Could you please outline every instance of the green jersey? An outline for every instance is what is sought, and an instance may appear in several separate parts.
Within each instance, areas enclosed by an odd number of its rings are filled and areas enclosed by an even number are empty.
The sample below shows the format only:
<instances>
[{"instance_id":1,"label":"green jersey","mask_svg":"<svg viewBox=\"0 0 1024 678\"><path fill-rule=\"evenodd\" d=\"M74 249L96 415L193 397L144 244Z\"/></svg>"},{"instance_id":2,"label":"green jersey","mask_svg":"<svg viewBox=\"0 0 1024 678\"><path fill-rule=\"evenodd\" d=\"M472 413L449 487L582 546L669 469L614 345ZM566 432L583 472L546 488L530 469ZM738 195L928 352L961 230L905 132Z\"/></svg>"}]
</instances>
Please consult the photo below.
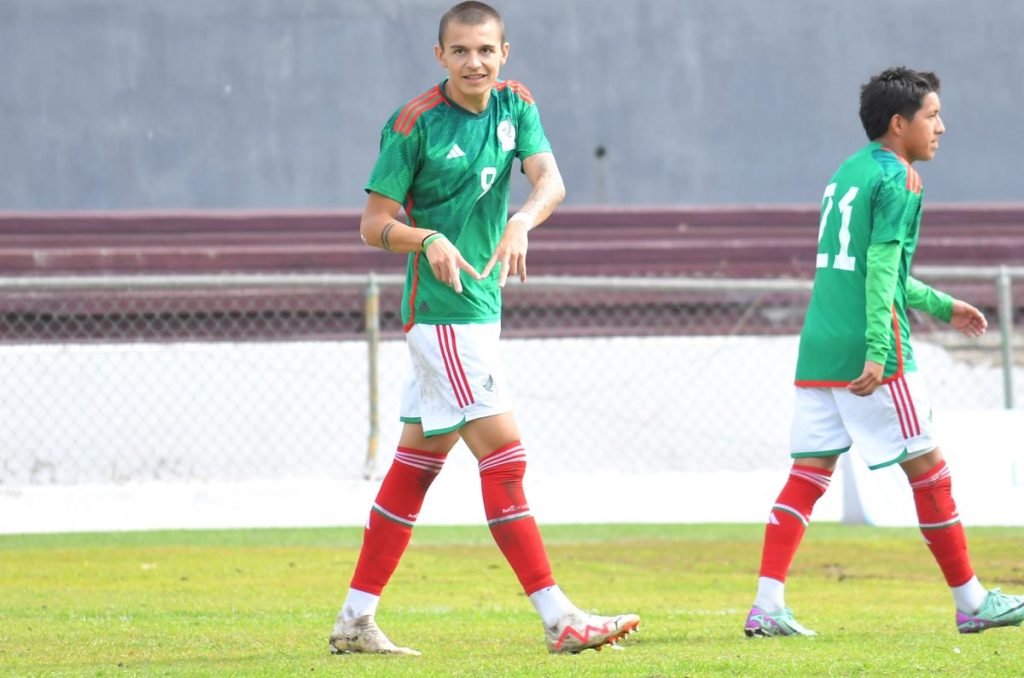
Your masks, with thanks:
<instances>
[{"instance_id":1,"label":"green jersey","mask_svg":"<svg viewBox=\"0 0 1024 678\"><path fill-rule=\"evenodd\" d=\"M513 81L499 81L491 92L487 108L479 115L462 108L445 96L443 82L394 112L382 131L379 157L365 188L402 204L412 226L443 233L475 269L481 272L492 255L507 224L510 180L514 157L522 160L533 154L550 151L532 95L523 84ZM501 306L498 266L486 280L477 281L464 276L462 295L436 279L424 253L409 254L401 315L407 330L415 323L446 324L494 322L500 320Z\"/></svg>"},{"instance_id":2,"label":"green jersey","mask_svg":"<svg viewBox=\"0 0 1024 678\"><path fill-rule=\"evenodd\" d=\"M868 248L875 244L895 244L899 247L894 298L891 303L890 346L885 362L884 378L888 380L915 368L907 315L907 281L912 257L917 246L921 216L922 185L919 176L905 161L879 143L873 141L847 159L834 174L825 191L820 215L818 252L812 296L801 334L795 384L802 386L845 386L863 373L867 350L868 313L866 291Z\"/></svg>"}]
</instances>

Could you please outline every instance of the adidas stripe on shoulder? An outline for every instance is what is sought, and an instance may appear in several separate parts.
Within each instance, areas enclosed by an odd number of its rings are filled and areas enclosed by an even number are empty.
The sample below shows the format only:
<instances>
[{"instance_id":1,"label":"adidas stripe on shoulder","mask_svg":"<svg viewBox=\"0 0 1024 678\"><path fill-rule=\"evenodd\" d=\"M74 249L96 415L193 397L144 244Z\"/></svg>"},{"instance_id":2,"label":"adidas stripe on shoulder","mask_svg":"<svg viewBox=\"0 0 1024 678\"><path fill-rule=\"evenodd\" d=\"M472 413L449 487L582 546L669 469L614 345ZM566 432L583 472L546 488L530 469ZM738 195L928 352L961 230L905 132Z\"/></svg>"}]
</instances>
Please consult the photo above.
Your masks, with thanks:
<instances>
[{"instance_id":1,"label":"adidas stripe on shoulder","mask_svg":"<svg viewBox=\"0 0 1024 678\"><path fill-rule=\"evenodd\" d=\"M507 89L512 92L529 105L533 105L535 101L531 92L523 83L512 80L508 80L497 83L495 87L498 92Z\"/></svg>"},{"instance_id":2,"label":"adidas stripe on shoulder","mask_svg":"<svg viewBox=\"0 0 1024 678\"><path fill-rule=\"evenodd\" d=\"M442 103L449 105L441 92L439 84L405 105L399 113L392 128L394 132L408 136L414 127L417 120L421 114Z\"/></svg>"}]
</instances>

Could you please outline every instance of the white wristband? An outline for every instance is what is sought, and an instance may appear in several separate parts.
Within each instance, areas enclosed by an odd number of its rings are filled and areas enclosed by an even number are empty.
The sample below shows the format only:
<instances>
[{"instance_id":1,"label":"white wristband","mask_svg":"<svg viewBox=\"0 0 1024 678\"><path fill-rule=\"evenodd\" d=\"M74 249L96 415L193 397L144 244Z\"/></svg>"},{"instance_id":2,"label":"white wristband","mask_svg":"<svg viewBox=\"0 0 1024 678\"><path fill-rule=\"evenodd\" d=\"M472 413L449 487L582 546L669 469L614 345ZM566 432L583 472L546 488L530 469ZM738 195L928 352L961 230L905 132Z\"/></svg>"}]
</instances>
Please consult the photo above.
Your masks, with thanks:
<instances>
[{"instance_id":1,"label":"white wristband","mask_svg":"<svg viewBox=\"0 0 1024 678\"><path fill-rule=\"evenodd\" d=\"M526 222L528 231L532 229L535 226L533 214L532 216L529 212L519 211L514 214L509 220L510 221L517 220Z\"/></svg>"}]
</instances>

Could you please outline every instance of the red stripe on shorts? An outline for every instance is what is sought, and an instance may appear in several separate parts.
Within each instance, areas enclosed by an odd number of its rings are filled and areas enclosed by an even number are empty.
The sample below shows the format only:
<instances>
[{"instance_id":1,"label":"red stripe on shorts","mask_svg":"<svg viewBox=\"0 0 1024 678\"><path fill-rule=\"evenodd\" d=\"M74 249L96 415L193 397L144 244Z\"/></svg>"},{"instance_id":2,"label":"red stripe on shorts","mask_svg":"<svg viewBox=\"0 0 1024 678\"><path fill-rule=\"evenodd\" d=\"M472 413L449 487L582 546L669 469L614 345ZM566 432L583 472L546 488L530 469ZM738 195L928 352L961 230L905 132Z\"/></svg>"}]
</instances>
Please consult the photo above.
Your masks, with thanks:
<instances>
[{"instance_id":1,"label":"red stripe on shorts","mask_svg":"<svg viewBox=\"0 0 1024 678\"><path fill-rule=\"evenodd\" d=\"M921 434L920 424L917 416L912 397L909 390L909 386L904 377L900 377L897 381L897 389L902 391L905 397L905 405L907 408L907 415L908 423L912 436L916 436Z\"/></svg>"},{"instance_id":2,"label":"red stripe on shorts","mask_svg":"<svg viewBox=\"0 0 1024 678\"><path fill-rule=\"evenodd\" d=\"M468 402L471 404L475 403L475 398L469 385L467 377L458 354L455 331L451 326L447 326L450 336L454 359L456 363L457 367L456 373L462 384L468 397Z\"/></svg>"},{"instance_id":3,"label":"red stripe on shorts","mask_svg":"<svg viewBox=\"0 0 1024 678\"><path fill-rule=\"evenodd\" d=\"M450 383L460 408L464 408L475 401L459 358L454 328L447 325L438 325L436 328L439 344L446 368Z\"/></svg>"},{"instance_id":4,"label":"red stripe on shorts","mask_svg":"<svg viewBox=\"0 0 1024 678\"><path fill-rule=\"evenodd\" d=\"M441 358L444 362L444 370L449 376L449 383L452 384L452 390L455 394L455 398L459 403L460 408L466 407L463 401L462 396L455 384L455 380L452 376L452 365L449 359L449 354L447 354L447 348L444 344L444 339L441 335L441 325L435 325L434 329L437 333L437 345L441 350Z\"/></svg>"},{"instance_id":5,"label":"red stripe on shorts","mask_svg":"<svg viewBox=\"0 0 1024 678\"><path fill-rule=\"evenodd\" d=\"M909 438L903 410L901 407L901 395L896 390L892 381L888 385L900 424L902 434L905 439Z\"/></svg>"}]
</instances>

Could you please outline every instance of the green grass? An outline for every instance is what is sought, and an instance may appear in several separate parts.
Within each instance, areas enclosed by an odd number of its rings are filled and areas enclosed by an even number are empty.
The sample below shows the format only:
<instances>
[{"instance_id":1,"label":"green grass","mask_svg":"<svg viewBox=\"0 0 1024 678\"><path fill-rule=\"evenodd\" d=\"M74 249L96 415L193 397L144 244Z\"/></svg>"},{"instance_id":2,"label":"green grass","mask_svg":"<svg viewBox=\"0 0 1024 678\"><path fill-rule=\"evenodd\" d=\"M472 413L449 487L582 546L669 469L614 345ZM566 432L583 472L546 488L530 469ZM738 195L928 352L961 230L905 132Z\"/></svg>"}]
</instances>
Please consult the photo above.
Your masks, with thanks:
<instances>
[{"instance_id":1,"label":"green grass","mask_svg":"<svg viewBox=\"0 0 1024 678\"><path fill-rule=\"evenodd\" d=\"M637 611L643 618L642 630L624 643L625 650L552 657L545 652L541 626L485 528L420 528L383 601L377 619L395 641L424 651L423 657L329 656L325 641L351 574L361 538L359 529L251 530L0 536L0 674L44 676L216 675L447 676L602 676L1021 675L1024 669L1024 631L1005 628L967 637L955 633L951 598L917 530L865 528L822 523L813 525L793 568L786 597L801 621L821 634L817 638L745 639L741 629L755 589L761 525L700 525L548 526L543 528L557 580L579 606L602 613ZM969 529L974 562L985 585L1024 591L1024 529Z\"/></svg>"}]
</instances>

